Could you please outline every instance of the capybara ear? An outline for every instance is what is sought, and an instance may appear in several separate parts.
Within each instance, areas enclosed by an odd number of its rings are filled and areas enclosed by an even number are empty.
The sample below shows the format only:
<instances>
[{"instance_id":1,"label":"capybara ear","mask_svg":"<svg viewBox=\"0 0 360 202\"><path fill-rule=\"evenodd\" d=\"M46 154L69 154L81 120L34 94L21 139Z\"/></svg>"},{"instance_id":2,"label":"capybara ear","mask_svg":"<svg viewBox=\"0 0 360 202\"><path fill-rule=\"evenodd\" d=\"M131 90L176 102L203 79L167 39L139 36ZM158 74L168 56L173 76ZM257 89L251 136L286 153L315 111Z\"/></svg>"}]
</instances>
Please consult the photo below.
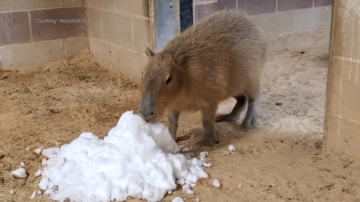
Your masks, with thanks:
<instances>
[{"instance_id":1,"label":"capybara ear","mask_svg":"<svg viewBox=\"0 0 360 202\"><path fill-rule=\"evenodd\" d=\"M173 55L173 59L175 63L175 64L180 65L184 62L186 54L185 56L185 53L182 51L178 51L174 54Z\"/></svg>"},{"instance_id":2,"label":"capybara ear","mask_svg":"<svg viewBox=\"0 0 360 202\"><path fill-rule=\"evenodd\" d=\"M145 54L149 57L155 56L154 55L154 53L150 48L146 47Z\"/></svg>"}]
</instances>

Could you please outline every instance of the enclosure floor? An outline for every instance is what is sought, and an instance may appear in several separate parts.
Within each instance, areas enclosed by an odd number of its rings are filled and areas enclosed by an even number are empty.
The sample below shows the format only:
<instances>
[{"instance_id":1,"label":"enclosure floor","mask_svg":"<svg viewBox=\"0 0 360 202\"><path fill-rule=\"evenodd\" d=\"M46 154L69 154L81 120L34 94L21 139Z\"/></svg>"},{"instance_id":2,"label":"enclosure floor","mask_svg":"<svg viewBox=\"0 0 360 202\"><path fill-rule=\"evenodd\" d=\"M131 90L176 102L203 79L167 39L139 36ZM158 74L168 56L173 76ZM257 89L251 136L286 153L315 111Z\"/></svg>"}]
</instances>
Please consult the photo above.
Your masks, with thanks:
<instances>
[{"instance_id":1,"label":"enclosure floor","mask_svg":"<svg viewBox=\"0 0 360 202\"><path fill-rule=\"evenodd\" d=\"M180 188L171 195L165 197L164 201L169 201L176 196L184 197L186 201L196 201L196 197L203 201L275 202L298 201L314 202L327 201L359 201L360 195L359 190L360 180L359 163L342 155L326 156L321 154L329 38L329 28L323 28L318 31L288 36L274 40L270 45L269 60L264 75L262 105L257 128L246 132L240 130L239 124L219 123L215 125L220 139L220 144L213 148L198 148L195 143L201 138L202 132L200 113L184 114L180 117L179 136L184 140L178 144L194 147L195 155L204 150L209 152L209 160L214 166L206 169L211 178L200 181L194 189L196 195L185 195ZM33 174L40 168L43 157L35 154L33 150L38 147L52 147L71 142L82 132L90 131L102 137L116 124L120 115L127 110L136 110L139 102L139 93L137 88L120 75L100 69L89 51L85 52L71 60L51 63L44 66L31 67L12 71L4 70L0 71L0 191L0 201L10 202L41 201L51 201L47 196L39 195L33 200L29 199L32 192L39 190L38 185L40 179ZM23 161L30 176L26 179L15 179L9 174ZM219 113L229 112L235 103L231 98L219 107ZM227 148L230 143L237 147L237 152L230 154ZM220 179L221 188L212 187L213 179ZM10 195L12 188L15 193ZM165 117L163 121L167 124Z\"/></svg>"}]
</instances>

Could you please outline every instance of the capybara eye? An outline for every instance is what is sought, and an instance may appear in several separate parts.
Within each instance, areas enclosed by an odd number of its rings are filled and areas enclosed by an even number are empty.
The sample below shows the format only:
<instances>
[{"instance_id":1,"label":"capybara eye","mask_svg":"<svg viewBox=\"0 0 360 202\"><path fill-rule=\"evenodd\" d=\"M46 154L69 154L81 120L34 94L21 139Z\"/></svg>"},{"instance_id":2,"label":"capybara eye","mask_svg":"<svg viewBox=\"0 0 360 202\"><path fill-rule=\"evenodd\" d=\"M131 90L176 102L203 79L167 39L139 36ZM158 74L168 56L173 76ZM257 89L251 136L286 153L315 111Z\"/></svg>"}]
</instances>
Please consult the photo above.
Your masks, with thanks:
<instances>
[{"instance_id":1,"label":"capybara eye","mask_svg":"<svg viewBox=\"0 0 360 202\"><path fill-rule=\"evenodd\" d=\"M171 74L168 74L166 78L166 84L169 84L171 82L172 78Z\"/></svg>"}]
</instances>

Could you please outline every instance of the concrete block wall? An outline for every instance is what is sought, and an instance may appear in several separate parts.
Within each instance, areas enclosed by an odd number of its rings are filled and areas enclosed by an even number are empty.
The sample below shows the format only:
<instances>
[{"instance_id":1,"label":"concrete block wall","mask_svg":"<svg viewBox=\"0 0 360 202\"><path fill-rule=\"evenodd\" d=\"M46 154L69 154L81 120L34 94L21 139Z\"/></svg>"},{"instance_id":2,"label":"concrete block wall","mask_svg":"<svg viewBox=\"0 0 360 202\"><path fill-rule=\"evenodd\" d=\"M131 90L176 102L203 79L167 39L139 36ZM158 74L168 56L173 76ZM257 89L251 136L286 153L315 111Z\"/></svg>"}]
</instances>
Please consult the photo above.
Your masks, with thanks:
<instances>
[{"instance_id":1,"label":"concrete block wall","mask_svg":"<svg viewBox=\"0 0 360 202\"><path fill-rule=\"evenodd\" d=\"M65 59L74 56L80 51L88 46L86 34L86 25L83 21L85 17L85 5L84 0L0 0L0 67L7 68L45 63L45 62ZM71 22L68 20L77 20L77 22Z\"/></svg>"},{"instance_id":2,"label":"concrete block wall","mask_svg":"<svg viewBox=\"0 0 360 202\"><path fill-rule=\"evenodd\" d=\"M324 152L336 154L342 153L359 159L360 149L360 60L360 0L334 0L333 17L331 32L330 63L328 72L326 106L325 117Z\"/></svg>"},{"instance_id":3,"label":"concrete block wall","mask_svg":"<svg viewBox=\"0 0 360 202\"><path fill-rule=\"evenodd\" d=\"M258 24L264 29L269 37L274 37L286 34L315 30L321 26L326 25L330 26L332 0L195 0L194 19L195 23L207 16L208 16L215 12L223 9L244 10L253 17Z\"/></svg>"},{"instance_id":4,"label":"concrete block wall","mask_svg":"<svg viewBox=\"0 0 360 202\"><path fill-rule=\"evenodd\" d=\"M87 18L92 19L93 23L88 24L88 31L90 48L101 66L111 69L117 70L123 73L136 82L139 83L141 76L141 72L148 59L144 52L147 46L151 48L155 47L154 40L154 22L153 17L150 11L153 6L153 0L86 0L86 5L87 9L86 14Z\"/></svg>"}]
</instances>

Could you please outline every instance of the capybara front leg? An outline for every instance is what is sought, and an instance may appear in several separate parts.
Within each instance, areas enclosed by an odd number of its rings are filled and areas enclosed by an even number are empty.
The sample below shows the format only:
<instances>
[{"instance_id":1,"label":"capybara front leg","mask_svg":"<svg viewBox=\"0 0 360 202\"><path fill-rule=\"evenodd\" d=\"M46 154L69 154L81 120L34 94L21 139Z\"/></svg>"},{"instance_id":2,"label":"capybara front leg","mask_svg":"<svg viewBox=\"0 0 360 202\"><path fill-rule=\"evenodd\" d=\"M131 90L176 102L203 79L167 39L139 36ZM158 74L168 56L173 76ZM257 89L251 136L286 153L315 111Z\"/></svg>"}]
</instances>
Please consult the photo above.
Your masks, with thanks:
<instances>
[{"instance_id":1,"label":"capybara front leg","mask_svg":"<svg viewBox=\"0 0 360 202\"><path fill-rule=\"evenodd\" d=\"M174 110L170 110L172 111L169 111L168 117L169 123L169 130L172 137L175 141L177 140L176 135L178 126L179 112Z\"/></svg>"}]
</instances>

